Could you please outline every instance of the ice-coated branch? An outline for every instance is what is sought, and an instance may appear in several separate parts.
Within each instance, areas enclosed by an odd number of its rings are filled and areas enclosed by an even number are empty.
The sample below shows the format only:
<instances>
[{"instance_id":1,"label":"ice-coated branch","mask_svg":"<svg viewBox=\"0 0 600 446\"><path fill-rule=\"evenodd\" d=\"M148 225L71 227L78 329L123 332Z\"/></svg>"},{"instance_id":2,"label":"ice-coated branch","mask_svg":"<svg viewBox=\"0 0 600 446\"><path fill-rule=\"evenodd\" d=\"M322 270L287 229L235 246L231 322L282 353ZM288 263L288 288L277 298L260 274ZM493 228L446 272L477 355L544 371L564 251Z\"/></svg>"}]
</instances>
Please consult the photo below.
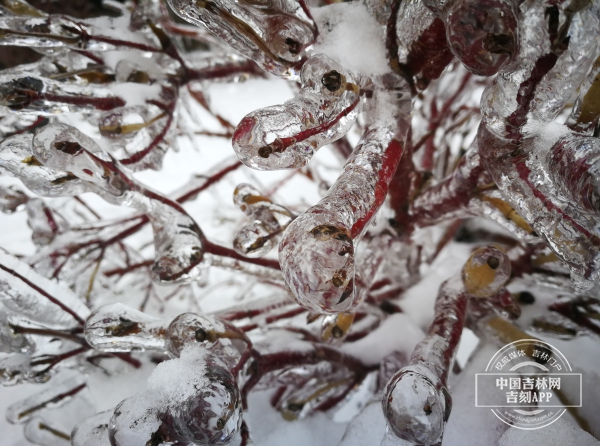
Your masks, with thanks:
<instances>
[{"instance_id":1,"label":"ice-coated branch","mask_svg":"<svg viewBox=\"0 0 600 446\"><path fill-rule=\"evenodd\" d=\"M153 228L156 254L152 272L154 280L160 283L188 281L194 280L207 265L202 246L205 237L195 222L178 203L146 188L134 180L116 160L100 149L94 141L73 127L63 124L47 125L37 132L31 144L25 136L17 136L3 142L0 148L1 166L6 171L24 180L26 185L32 183L38 193L47 191L47 195L76 195L86 190L95 192L111 203L133 207L147 214ZM44 168L26 169L28 159L32 165L43 165ZM64 169L69 170L64 176L58 176L56 172ZM22 158L19 163L16 158L25 155L28 150L30 154ZM61 182L49 179L53 177L62 178Z\"/></svg>"},{"instance_id":2,"label":"ice-coated branch","mask_svg":"<svg viewBox=\"0 0 600 446\"><path fill-rule=\"evenodd\" d=\"M78 297L70 290L38 274L25 263L10 255L0 249L0 302L9 309L31 321L36 322L50 328L71 328L78 325L82 325L89 311Z\"/></svg>"},{"instance_id":3,"label":"ice-coated branch","mask_svg":"<svg viewBox=\"0 0 600 446\"><path fill-rule=\"evenodd\" d=\"M323 54L319 54L310 58L304 65L300 74L301 88L299 93L292 99L283 104L269 107L255 111L243 118L236 128L233 138L233 146L241 162L250 167L260 170L272 170L302 167L308 163L316 150L344 136L354 123L362 109L362 96L366 93L362 89L364 80L342 68L339 64Z\"/></svg>"},{"instance_id":4,"label":"ice-coated branch","mask_svg":"<svg viewBox=\"0 0 600 446\"><path fill-rule=\"evenodd\" d=\"M280 264L292 296L301 306L319 313L335 313L347 311L357 304L355 288L355 249L387 195L389 184L401 159L407 130L408 91L400 87L395 91L376 91L370 111L373 120L336 182L321 201L294 220L287 229L279 247Z\"/></svg>"},{"instance_id":5,"label":"ice-coated branch","mask_svg":"<svg viewBox=\"0 0 600 446\"><path fill-rule=\"evenodd\" d=\"M450 394L447 388L447 378L465 323L468 300L489 299L501 292L504 285L510 276L510 262L504 250L492 245L475 250L465 264L461 272L442 284L436 301L434 318L424 339L416 346L408 366L401 369L391 378L386 387L382 401L384 414L391 430L402 439L418 444L433 445L440 441L445 424L450 414L452 404Z\"/></svg>"}]
</instances>

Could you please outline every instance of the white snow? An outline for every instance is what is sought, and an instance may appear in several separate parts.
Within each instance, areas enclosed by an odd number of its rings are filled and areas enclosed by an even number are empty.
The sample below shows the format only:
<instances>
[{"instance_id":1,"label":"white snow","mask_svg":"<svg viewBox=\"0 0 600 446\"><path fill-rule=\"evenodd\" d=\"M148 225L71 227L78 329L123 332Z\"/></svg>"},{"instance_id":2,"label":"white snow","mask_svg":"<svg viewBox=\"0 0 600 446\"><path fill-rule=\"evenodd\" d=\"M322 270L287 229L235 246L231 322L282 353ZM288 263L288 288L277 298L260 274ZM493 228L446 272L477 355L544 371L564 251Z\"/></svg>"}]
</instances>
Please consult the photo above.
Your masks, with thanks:
<instances>
[{"instance_id":1,"label":"white snow","mask_svg":"<svg viewBox=\"0 0 600 446\"><path fill-rule=\"evenodd\" d=\"M380 75L389 71L384 42L384 27L378 24L374 17L370 15L365 5L361 2L354 2L350 3L339 3L312 9L311 12L319 28L320 36L313 50L314 54L323 53L340 63L343 67L351 71L368 75Z\"/></svg>"}]
</instances>

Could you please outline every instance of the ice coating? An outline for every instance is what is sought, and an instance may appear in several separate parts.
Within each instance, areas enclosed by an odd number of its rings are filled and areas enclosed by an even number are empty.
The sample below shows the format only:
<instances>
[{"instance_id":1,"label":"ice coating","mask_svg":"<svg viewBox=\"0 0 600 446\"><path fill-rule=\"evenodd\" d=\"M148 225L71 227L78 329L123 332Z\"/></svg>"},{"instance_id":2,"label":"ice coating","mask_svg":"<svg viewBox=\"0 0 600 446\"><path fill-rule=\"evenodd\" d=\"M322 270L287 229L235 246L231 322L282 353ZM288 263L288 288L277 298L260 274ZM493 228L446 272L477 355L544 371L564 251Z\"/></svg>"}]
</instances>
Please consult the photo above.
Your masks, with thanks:
<instances>
[{"instance_id":1,"label":"ice coating","mask_svg":"<svg viewBox=\"0 0 600 446\"><path fill-rule=\"evenodd\" d=\"M59 406L64 404L86 388L85 377L79 374L67 373L62 378L57 378L53 385L46 389L16 403L12 404L8 409L6 415L9 422L13 424L18 424L25 423L37 415L49 406Z\"/></svg>"},{"instance_id":2,"label":"ice coating","mask_svg":"<svg viewBox=\"0 0 600 446\"><path fill-rule=\"evenodd\" d=\"M267 254L271 249L277 245L282 233L293 219L291 212L282 206L275 204L251 185L243 183L234 189L234 204L253 220L245 224L237 230L234 236L233 245L236 252L249 257L261 257Z\"/></svg>"},{"instance_id":3,"label":"ice coating","mask_svg":"<svg viewBox=\"0 0 600 446\"><path fill-rule=\"evenodd\" d=\"M32 135L23 134L13 136L4 140L0 145L0 169L4 173L19 178L27 188L39 195L51 197L56 196L67 196L78 195L86 191L86 187L82 180L61 169L57 170L42 165L32 154Z\"/></svg>"},{"instance_id":4,"label":"ice coating","mask_svg":"<svg viewBox=\"0 0 600 446\"><path fill-rule=\"evenodd\" d=\"M417 90L425 89L432 80L439 78L445 68L453 60L453 55L448 46L444 22L431 11L422 0L392 2L395 7L388 22L388 45L392 44L390 58L391 67L397 72L409 80ZM390 20L396 10L397 16L395 23Z\"/></svg>"},{"instance_id":5,"label":"ice coating","mask_svg":"<svg viewBox=\"0 0 600 446\"><path fill-rule=\"evenodd\" d=\"M462 273L454 276L441 285L436 302L434 319L430 326L424 339L415 346L409 365L399 370L390 380L386 386L382 402L384 414L391 430L400 438L417 444L434 445L441 439L445 423L448 419L452 406L451 396L447 388L448 375L466 320L467 307L469 300L489 299L504 291L503 287L510 276L510 262L505 251L497 246L489 245L475 250L463 267Z\"/></svg>"},{"instance_id":6,"label":"ice coating","mask_svg":"<svg viewBox=\"0 0 600 446\"><path fill-rule=\"evenodd\" d=\"M106 446L108 439L108 424L112 415L112 411L104 411L87 418L76 425L71 433L71 446Z\"/></svg>"},{"instance_id":7,"label":"ice coating","mask_svg":"<svg viewBox=\"0 0 600 446\"><path fill-rule=\"evenodd\" d=\"M585 77L593 61L588 55L595 53L598 43L596 37L600 29L599 19L587 2L582 2L572 11L561 12L557 7L550 8L547 15L541 4L535 3L529 8L522 7L519 19L519 52L515 58L515 63L508 66L498 75L484 93L481 102L482 117L489 131L501 138L514 139L530 134L535 127L553 120L574 93ZM557 30L558 20L564 13L566 22Z\"/></svg>"},{"instance_id":8,"label":"ice coating","mask_svg":"<svg viewBox=\"0 0 600 446\"><path fill-rule=\"evenodd\" d=\"M90 138L73 127L63 124L47 125L37 132L33 140L27 135L18 135L0 144L0 166L4 171L20 178L37 193L48 196L77 195L85 191L93 191L111 203L133 207L147 214L153 227L155 238L156 261L153 267L153 279L159 283L189 281L198 277L207 266L207 260L203 254L202 246L204 235L198 226L179 204L137 183L125 169ZM63 174L62 169L69 171Z\"/></svg>"},{"instance_id":9,"label":"ice coating","mask_svg":"<svg viewBox=\"0 0 600 446\"><path fill-rule=\"evenodd\" d=\"M6 214L10 214L18 210L28 201L28 197L20 190L13 186L9 187L0 187L0 211Z\"/></svg>"},{"instance_id":10,"label":"ice coating","mask_svg":"<svg viewBox=\"0 0 600 446\"><path fill-rule=\"evenodd\" d=\"M47 327L65 328L74 327L82 323L89 314L89 310L71 290L37 273L24 262L0 249L0 301L5 307L26 318Z\"/></svg>"},{"instance_id":11,"label":"ice coating","mask_svg":"<svg viewBox=\"0 0 600 446\"><path fill-rule=\"evenodd\" d=\"M406 126L406 108L408 95L400 86L396 92L380 92L373 100L370 111L373 117L383 113L383 124L368 128L336 182L320 202L299 216L289 225L279 246L279 258L281 267L292 296L301 306L318 313L337 313L347 311L354 305L359 304L355 300L355 250L369 224L386 197L389 185L402 155Z\"/></svg>"},{"instance_id":12,"label":"ice coating","mask_svg":"<svg viewBox=\"0 0 600 446\"><path fill-rule=\"evenodd\" d=\"M14 74L1 74L0 79L0 109L4 114L13 113L49 116L59 113L70 113L74 112L89 113L99 110L111 110L125 105L125 101L112 93L109 89L97 87L91 88L86 86L66 85L60 82L45 78L28 75Z\"/></svg>"},{"instance_id":13,"label":"ice coating","mask_svg":"<svg viewBox=\"0 0 600 446\"><path fill-rule=\"evenodd\" d=\"M340 313L333 315L326 315L323 319L321 327L321 337L325 342L332 343L341 343L347 335L349 330L352 325L355 316L354 313Z\"/></svg>"},{"instance_id":14,"label":"ice coating","mask_svg":"<svg viewBox=\"0 0 600 446\"><path fill-rule=\"evenodd\" d=\"M598 46L597 37L600 26L597 12L588 2L570 6L563 10L553 7L545 14L535 5L522 11L523 19L520 24L521 51L516 60L516 67L499 74L485 91L482 100L483 123L478 134L479 150L484 166L492 176L506 200L533 229L536 233L546 239L559 258L569 265L572 275L584 288L588 280L597 281L598 247L595 222L589 210L593 207L593 184L585 175L586 168L593 170L593 154L583 155L585 144L582 139L581 150L576 150L575 136L565 136L563 144L561 138L569 131L556 123L546 126L575 94L577 86L583 81L594 60L588 56L596 53ZM532 40L545 42L542 46L532 47ZM558 27L558 19L564 16L564 23ZM570 188L574 188L580 194L576 198ZM566 176L572 172L578 177Z\"/></svg>"},{"instance_id":15,"label":"ice coating","mask_svg":"<svg viewBox=\"0 0 600 446\"><path fill-rule=\"evenodd\" d=\"M169 320L152 317L123 304L118 303L103 306L94 311L86 321L84 329L85 338L89 345L97 350L107 352L127 352L135 350L152 350L165 351L165 335Z\"/></svg>"},{"instance_id":16,"label":"ice coating","mask_svg":"<svg viewBox=\"0 0 600 446\"><path fill-rule=\"evenodd\" d=\"M362 109L361 90L361 79L346 70L327 56L319 54L310 58L304 65L300 74L301 88L297 96L281 105L277 105L258 110L247 115L238 125L233 136L233 147L242 163L257 170L272 170L298 168L307 164L316 150L342 137L354 123Z\"/></svg>"},{"instance_id":17,"label":"ice coating","mask_svg":"<svg viewBox=\"0 0 600 446\"><path fill-rule=\"evenodd\" d=\"M213 316L190 313L182 313L171 322L166 331L166 349L173 357L179 357L184 349L188 346L199 346L218 355L221 361L230 367L235 367L239 361L242 353L248 349L250 342L244 333L230 323Z\"/></svg>"},{"instance_id":18,"label":"ice coating","mask_svg":"<svg viewBox=\"0 0 600 446\"><path fill-rule=\"evenodd\" d=\"M207 1L177 0L169 0L169 4L181 18L196 25L205 27L218 38L224 41L237 51L259 64L264 69L275 74L291 78L297 77L298 68L305 56L305 52L315 41L317 34L316 26L303 0L277 0L273 1L247 0L236 2L229 0Z\"/></svg>"},{"instance_id":19,"label":"ice coating","mask_svg":"<svg viewBox=\"0 0 600 446\"><path fill-rule=\"evenodd\" d=\"M512 62L519 50L517 11L518 5L512 0L455 0L448 3L446 8L438 9L438 13L444 20L449 47L455 56L460 59L467 69L476 75L487 76L492 76Z\"/></svg>"},{"instance_id":20,"label":"ice coating","mask_svg":"<svg viewBox=\"0 0 600 446\"><path fill-rule=\"evenodd\" d=\"M600 184L598 184L598 173L600 158L600 139L576 134L568 134L561 137L552 147L548 155L547 163L551 178L563 195L570 201L576 203L584 209L596 213L600 212Z\"/></svg>"},{"instance_id":21,"label":"ice coating","mask_svg":"<svg viewBox=\"0 0 600 446\"><path fill-rule=\"evenodd\" d=\"M102 51L113 50L122 46L126 46L129 42L113 38L117 30L111 26L107 29L103 27L98 27L84 20L71 18L65 15L51 14L49 15L33 7L24 1L4 2L0 22L0 45L35 47L46 50L59 50L64 48L75 49L87 49L95 51ZM133 37L140 47L152 51L158 51L154 40L139 33Z\"/></svg>"},{"instance_id":22,"label":"ice coating","mask_svg":"<svg viewBox=\"0 0 600 446\"><path fill-rule=\"evenodd\" d=\"M239 390L231 373L219 363L218 359L194 345L182 350L181 357L161 363L149 378L147 389L120 403L115 410L109 424L109 437L112 446L145 446L149 441L162 442L176 442L202 444L227 444L240 427L242 412L241 400Z\"/></svg>"},{"instance_id":23,"label":"ice coating","mask_svg":"<svg viewBox=\"0 0 600 446\"><path fill-rule=\"evenodd\" d=\"M598 99L600 92L600 56L595 61L589 73L582 83L579 88L579 95L573 107L567 123L571 129L580 132L591 133L593 129L593 125L597 120L600 113L600 103Z\"/></svg>"}]
</instances>

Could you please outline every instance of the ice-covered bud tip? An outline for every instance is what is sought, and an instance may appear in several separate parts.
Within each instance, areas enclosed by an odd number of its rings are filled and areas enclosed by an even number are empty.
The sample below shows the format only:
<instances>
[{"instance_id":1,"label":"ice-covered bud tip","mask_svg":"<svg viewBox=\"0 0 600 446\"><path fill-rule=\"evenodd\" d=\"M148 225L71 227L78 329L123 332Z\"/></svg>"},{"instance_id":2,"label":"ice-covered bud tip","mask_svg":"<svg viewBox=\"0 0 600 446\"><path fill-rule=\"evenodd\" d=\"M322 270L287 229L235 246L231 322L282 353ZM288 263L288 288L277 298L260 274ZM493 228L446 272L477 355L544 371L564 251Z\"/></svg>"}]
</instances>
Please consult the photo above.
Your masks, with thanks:
<instances>
[{"instance_id":1,"label":"ice-covered bud tip","mask_svg":"<svg viewBox=\"0 0 600 446\"><path fill-rule=\"evenodd\" d=\"M52 197L61 196L71 196L78 195L86 191L86 187L82 180L62 169L59 170L44 166L33 154L32 135L26 134L20 134L5 139L0 145L0 172L19 178L27 188L39 195Z\"/></svg>"},{"instance_id":2,"label":"ice-covered bud tip","mask_svg":"<svg viewBox=\"0 0 600 446\"><path fill-rule=\"evenodd\" d=\"M297 96L281 105L271 106L251 113L242 119L233 134L233 147L242 163L257 170L276 170L302 167L308 163L316 150L342 137L354 123L361 109L360 89L352 75L346 71L337 63L323 54L319 54L310 58L304 65L301 72L301 90Z\"/></svg>"},{"instance_id":3,"label":"ice-covered bud tip","mask_svg":"<svg viewBox=\"0 0 600 446\"><path fill-rule=\"evenodd\" d=\"M437 443L442 435L445 423L449 415L451 407L451 401L450 396L446 389L436 377L425 367L418 365L412 365L402 369L395 374L386 386L382 400L383 411L390 429L399 437L412 443L424 445L433 445Z\"/></svg>"},{"instance_id":4,"label":"ice-covered bud tip","mask_svg":"<svg viewBox=\"0 0 600 446\"><path fill-rule=\"evenodd\" d=\"M240 254L249 257L260 257L266 255L278 242L283 231L293 219L292 213L282 206L275 204L251 185L243 183L236 187L234 194L234 204L254 221L245 224L236 231L233 242L234 249Z\"/></svg>"},{"instance_id":5,"label":"ice-covered bud tip","mask_svg":"<svg viewBox=\"0 0 600 446\"><path fill-rule=\"evenodd\" d=\"M36 158L40 160L43 165L55 169L63 169L86 182L93 184L109 194L117 197L123 195L130 187L118 171L111 171L106 168L112 160L109 155L100 148L93 139L83 133L73 126L58 123L48 125L40 129L35 135L33 141L33 152Z\"/></svg>"},{"instance_id":6,"label":"ice-covered bud tip","mask_svg":"<svg viewBox=\"0 0 600 446\"><path fill-rule=\"evenodd\" d=\"M119 303L103 306L99 308L90 315L86 321L84 329L84 336L89 345L97 350L107 352L128 352L134 350L165 350L165 328L168 323L167 320L156 318Z\"/></svg>"},{"instance_id":7,"label":"ice-covered bud tip","mask_svg":"<svg viewBox=\"0 0 600 446\"><path fill-rule=\"evenodd\" d=\"M355 269L354 244L349 232L341 223L332 222L329 217L322 214L304 213L290 224L279 246L279 260L292 296L301 306L317 313L339 313L350 310L354 301L354 279Z\"/></svg>"},{"instance_id":8,"label":"ice-covered bud tip","mask_svg":"<svg viewBox=\"0 0 600 446\"><path fill-rule=\"evenodd\" d=\"M193 343L209 346L215 343L219 338L219 333L223 333L228 329L225 325L215 318L192 313L183 313L174 319L168 327L166 335L166 346L168 351L175 356L179 356L184 347Z\"/></svg>"},{"instance_id":9,"label":"ice-covered bud tip","mask_svg":"<svg viewBox=\"0 0 600 446\"><path fill-rule=\"evenodd\" d=\"M462 271L462 279L465 287L465 291L471 296L485 298L493 296L498 293L510 277L511 269L510 261L505 251L499 245L490 245L478 249L473 252L465 264Z\"/></svg>"},{"instance_id":10,"label":"ice-covered bud tip","mask_svg":"<svg viewBox=\"0 0 600 446\"><path fill-rule=\"evenodd\" d=\"M333 315L326 315L323 319L321 329L321 337L325 342L332 343L340 343L345 339L351 327L355 317L354 313L341 313Z\"/></svg>"},{"instance_id":11,"label":"ice-covered bud tip","mask_svg":"<svg viewBox=\"0 0 600 446\"><path fill-rule=\"evenodd\" d=\"M177 14L185 20L199 26L204 26L212 33L248 58L252 59L264 69L274 74L289 77L297 76L296 66L305 56L305 50L315 41L317 34L316 25L301 3L295 0L262 1L258 0L210 0L169 0L169 4Z\"/></svg>"},{"instance_id":12,"label":"ice-covered bud tip","mask_svg":"<svg viewBox=\"0 0 600 446\"><path fill-rule=\"evenodd\" d=\"M518 25L515 2L511 0L456 0L449 6L445 20L448 44L453 54L460 59L467 69L476 75L487 76L492 76L514 59L518 51Z\"/></svg>"}]
</instances>

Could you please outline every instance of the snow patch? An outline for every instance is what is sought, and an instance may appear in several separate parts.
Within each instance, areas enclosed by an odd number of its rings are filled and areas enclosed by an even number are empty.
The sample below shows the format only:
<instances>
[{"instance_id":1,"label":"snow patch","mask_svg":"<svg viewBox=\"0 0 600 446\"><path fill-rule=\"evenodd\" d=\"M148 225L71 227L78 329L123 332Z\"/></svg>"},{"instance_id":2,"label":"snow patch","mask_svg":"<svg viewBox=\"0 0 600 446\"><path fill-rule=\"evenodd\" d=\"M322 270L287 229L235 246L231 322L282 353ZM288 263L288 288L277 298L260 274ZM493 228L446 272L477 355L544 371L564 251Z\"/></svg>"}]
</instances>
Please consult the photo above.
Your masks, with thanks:
<instances>
[{"instance_id":1,"label":"snow patch","mask_svg":"<svg viewBox=\"0 0 600 446\"><path fill-rule=\"evenodd\" d=\"M368 75L380 75L389 71L384 42L384 27L378 24L375 18L370 15L365 5L361 1L351 3L338 3L310 10L318 26L320 36L314 47L314 54L322 53L337 61L345 68L351 71Z\"/></svg>"}]
</instances>

